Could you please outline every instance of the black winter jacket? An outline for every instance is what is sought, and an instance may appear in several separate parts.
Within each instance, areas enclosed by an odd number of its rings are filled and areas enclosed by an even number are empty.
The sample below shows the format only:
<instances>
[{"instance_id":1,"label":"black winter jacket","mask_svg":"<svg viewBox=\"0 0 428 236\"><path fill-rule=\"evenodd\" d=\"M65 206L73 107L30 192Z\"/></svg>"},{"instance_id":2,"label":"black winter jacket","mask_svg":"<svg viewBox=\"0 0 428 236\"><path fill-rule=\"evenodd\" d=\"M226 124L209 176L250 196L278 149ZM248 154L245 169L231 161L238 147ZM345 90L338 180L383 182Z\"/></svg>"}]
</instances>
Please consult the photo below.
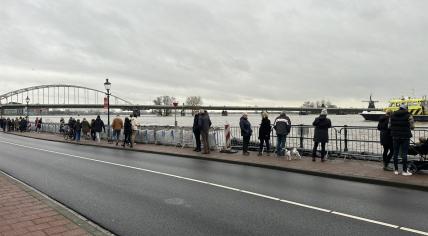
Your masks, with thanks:
<instances>
[{"instance_id":1,"label":"black winter jacket","mask_svg":"<svg viewBox=\"0 0 428 236\"><path fill-rule=\"evenodd\" d=\"M392 140L391 131L389 127L389 118L391 117L384 115L386 116L381 117L378 124L377 128L380 132L380 142L382 146L392 146Z\"/></svg>"},{"instance_id":2,"label":"black winter jacket","mask_svg":"<svg viewBox=\"0 0 428 236\"><path fill-rule=\"evenodd\" d=\"M263 118L260 125L259 130L259 139L265 139L269 140L270 139L271 127L271 123L269 119L267 118Z\"/></svg>"},{"instance_id":3,"label":"black winter jacket","mask_svg":"<svg viewBox=\"0 0 428 236\"><path fill-rule=\"evenodd\" d=\"M391 134L393 138L410 138L412 137L410 120L410 113L406 110L398 110L394 112L393 112L391 116L391 122L390 124Z\"/></svg>"},{"instance_id":4,"label":"black winter jacket","mask_svg":"<svg viewBox=\"0 0 428 236\"><path fill-rule=\"evenodd\" d=\"M314 142L328 143L329 137L328 129L331 127L331 120L325 116L321 115L315 119L313 123L313 126L315 126L314 138Z\"/></svg>"},{"instance_id":5,"label":"black winter jacket","mask_svg":"<svg viewBox=\"0 0 428 236\"><path fill-rule=\"evenodd\" d=\"M94 123L93 128L94 131L97 132L102 132L103 128L105 132L105 126L102 120L98 118L97 118Z\"/></svg>"}]
</instances>

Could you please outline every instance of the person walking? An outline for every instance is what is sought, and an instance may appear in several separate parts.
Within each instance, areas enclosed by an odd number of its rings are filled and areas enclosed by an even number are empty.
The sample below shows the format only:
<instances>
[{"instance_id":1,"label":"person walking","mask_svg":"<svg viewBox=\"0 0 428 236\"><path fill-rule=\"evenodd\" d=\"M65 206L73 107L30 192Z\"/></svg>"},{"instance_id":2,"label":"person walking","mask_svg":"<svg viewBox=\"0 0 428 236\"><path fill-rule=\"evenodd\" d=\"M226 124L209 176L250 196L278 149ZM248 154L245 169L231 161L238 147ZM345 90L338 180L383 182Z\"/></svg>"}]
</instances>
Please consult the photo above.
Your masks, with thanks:
<instances>
[{"instance_id":1,"label":"person walking","mask_svg":"<svg viewBox=\"0 0 428 236\"><path fill-rule=\"evenodd\" d=\"M204 154L208 154L210 153L209 138L209 130L212 124L208 113L206 110L201 110L200 113L199 117L198 124L202 139L202 143L204 148L204 151L201 153Z\"/></svg>"},{"instance_id":2,"label":"person walking","mask_svg":"<svg viewBox=\"0 0 428 236\"><path fill-rule=\"evenodd\" d=\"M412 134L411 130L414 129L414 120L412 115L408 111L406 104L402 104L399 109L391 114L390 121L390 125L391 133L393 140L393 154L394 170L394 174L399 175L398 166L398 157L401 152L401 154L403 169L402 176L409 176L413 173L408 172L407 165L407 157L410 141Z\"/></svg>"},{"instance_id":3,"label":"person walking","mask_svg":"<svg viewBox=\"0 0 428 236\"><path fill-rule=\"evenodd\" d=\"M313 121L312 125L315 126L314 136L314 145L312 153L312 161L316 161L316 152L319 145L321 142L321 161L324 162L325 160L326 151L325 148L327 142L328 144L329 138L328 129L331 128L331 121L327 116L327 109L323 109L320 114L319 117L315 118L314 123Z\"/></svg>"},{"instance_id":4,"label":"person walking","mask_svg":"<svg viewBox=\"0 0 428 236\"><path fill-rule=\"evenodd\" d=\"M140 126L140 124L137 119L138 118L132 115L130 115L131 119L132 131L131 138L131 142L130 146L132 149L135 144L135 141L139 126Z\"/></svg>"},{"instance_id":5,"label":"person walking","mask_svg":"<svg viewBox=\"0 0 428 236\"><path fill-rule=\"evenodd\" d=\"M270 155L269 150L270 152L270 140L271 126L271 122L268 117L268 113L266 112L262 112L262 118L261 123L259 129L259 137L258 137L260 141L259 147L259 151L258 156L261 156L262 154L264 142L266 145L266 152L268 156Z\"/></svg>"},{"instance_id":6,"label":"person walking","mask_svg":"<svg viewBox=\"0 0 428 236\"><path fill-rule=\"evenodd\" d=\"M117 147L119 142L120 136L120 134L123 127L124 126L123 121L118 114L114 119L112 123L113 135L113 140L116 140L116 145Z\"/></svg>"},{"instance_id":7,"label":"person walking","mask_svg":"<svg viewBox=\"0 0 428 236\"><path fill-rule=\"evenodd\" d=\"M82 125L80 121L80 119L77 119L76 123L74 124L75 136L75 140L76 142L80 142L81 135Z\"/></svg>"},{"instance_id":8,"label":"person walking","mask_svg":"<svg viewBox=\"0 0 428 236\"><path fill-rule=\"evenodd\" d=\"M193 133L195 137L196 144L196 148L192 151L200 152L201 150L201 134L198 123L199 122L199 118L200 114L199 112L200 111L196 112L194 116L193 127Z\"/></svg>"},{"instance_id":9,"label":"person walking","mask_svg":"<svg viewBox=\"0 0 428 236\"><path fill-rule=\"evenodd\" d=\"M89 135L88 134L90 131L91 126L90 125L88 121L87 122L86 118L83 118L82 122L81 123L82 129L82 133L85 139L87 140L89 139Z\"/></svg>"},{"instance_id":10,"label":"person walking","mask_svg":"<svg viewBox=\"0 0 428 236\"><path fill-rule=\"evenodd\" d=\"M386 116L381 117L378 124L377 128L380 132L380 144L382 145L383 149L383 170L387 171L391 171L394 170L390 167L389 166L389 162L390 164L393 154L393 141L390 128L389 127L389 123L391 112L392 111L387 111L385 115Z\"/></svg>"},{"instance_id":11,"label":"person walking","mask_svg":"<svg viewBox=\"0 0 428 236\"><path fill-rule=\"evenodd\" d=\"M281 112L280 116L277 117L274 122L274 128L276 132L277 138L277 140L276 153L278 157L283 156L285 156L285 150L286 138L290 131L291 127L291 121L289 117L287 116L285 112Z\"/></svg>"},{"instance_id":12,"label":"person walking","mask_svg":"<svg viewBox=\"0 0 428 236\"><path fill-rule=\"evenodd\" d=\"M243 113L240 119L240 123L239 123L241 131L241 135L243 138L243 155L250 155L250 153L248 151L248 147L251 135L252 135L252 130L250 122L248 120L248 115L247 113Z\"/></svg>"},{"instance_id":13,"label":"person walking","mask_svg":"<svg viewBox=\"0 0 428 236\"><path fill-rule=\"evenodd\" d=\"M130 139L132 132L132 127L131 120L127 117L125 117L124 128L124 138L122 146L125 147L125 145L131 145L131 139Z\"/></svg>"},{"instance_id":14,"label":"person walking","mask_svg":"<svg viewBox=\"0 0 428 236\"><path fill-rule=\"evenodd\" d=\"M97 142L100 143L101 139L100 133L103 131L105 132L105 127L104 123L101 119L99 115L98 115L95 121L94 122L93 128L94 130Z\"/></svg>"}]
</instances>

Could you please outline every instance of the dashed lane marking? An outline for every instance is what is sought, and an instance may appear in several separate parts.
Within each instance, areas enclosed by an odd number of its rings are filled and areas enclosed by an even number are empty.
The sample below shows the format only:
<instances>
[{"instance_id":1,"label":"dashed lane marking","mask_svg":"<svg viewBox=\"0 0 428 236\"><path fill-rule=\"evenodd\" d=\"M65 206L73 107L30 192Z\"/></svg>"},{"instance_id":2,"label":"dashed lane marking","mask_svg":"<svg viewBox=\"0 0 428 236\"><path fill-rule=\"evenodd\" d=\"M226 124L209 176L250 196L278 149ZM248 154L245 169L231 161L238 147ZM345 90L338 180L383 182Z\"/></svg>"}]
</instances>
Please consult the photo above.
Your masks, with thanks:
<instances>
[{"instance_id":1,"label":"dashed lane marking","mask_svg":"<svg viewBox=\"0 0 428 236\"><path fill-rule=\"evenodd\" d=\"M8 144L29 149L31 149L60 155L67 156L89 161L112 165L156 174L175 178L189 181L212 186L246 194L263 198L281 202L291 205L310 209L340 216L370 223L392 228L409 232L422 235L426 235L428 236L428 232L422 231L400 226L366 218L338 212L331 210L305 204L287 200L275 197L236 188L218 184L177 175L156 171L137 167L120 164L112 162L104 161L80 156L71 154L54 151L40 148L23 145L6 141L0 141L2 143ZM1 140L5 140L4 138L0 138Z\"/></svg>"}]
</instances>

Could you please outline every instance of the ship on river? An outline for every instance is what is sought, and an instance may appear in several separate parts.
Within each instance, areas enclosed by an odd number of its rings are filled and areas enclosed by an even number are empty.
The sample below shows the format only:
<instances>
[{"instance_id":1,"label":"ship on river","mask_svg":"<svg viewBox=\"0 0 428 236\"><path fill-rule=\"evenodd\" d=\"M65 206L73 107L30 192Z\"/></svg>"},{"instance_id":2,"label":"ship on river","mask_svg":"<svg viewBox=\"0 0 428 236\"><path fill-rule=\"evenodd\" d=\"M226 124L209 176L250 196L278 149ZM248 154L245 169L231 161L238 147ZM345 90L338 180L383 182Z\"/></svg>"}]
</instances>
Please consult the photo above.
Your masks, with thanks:
<instances>
[{"instance_id":1,"label":"ship on river","mask_svg":"<svg viewBox=\"0 0 428 236\"><path fill-rule=\"evenodd\" d=\"M365 111L359 114L366 120L373 121L378 121L385 113L385 112L389 111L393 112L399 109L399 107L403 104L407 105L409 111L413 116L415 121L428 122L428 102L426 96L422 98L416 98L404 97L400 99L393 99L389 101L389 106L381 111Z\"/></svg>"}]
</instances>

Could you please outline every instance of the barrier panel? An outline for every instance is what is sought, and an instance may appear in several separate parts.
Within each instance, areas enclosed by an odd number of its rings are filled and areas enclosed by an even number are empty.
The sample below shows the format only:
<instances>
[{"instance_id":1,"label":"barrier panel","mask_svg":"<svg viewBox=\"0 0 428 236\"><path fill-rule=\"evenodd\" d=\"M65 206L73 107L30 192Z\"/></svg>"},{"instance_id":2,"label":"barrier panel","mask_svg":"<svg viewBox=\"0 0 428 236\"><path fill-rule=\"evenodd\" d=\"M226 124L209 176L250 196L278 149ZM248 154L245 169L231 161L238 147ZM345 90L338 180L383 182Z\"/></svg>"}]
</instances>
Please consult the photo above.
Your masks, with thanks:
<instances>
[{"instance_id":1,"label":"barrier panel","mask_svg":"<svg viewBox=\"0 0 428 236\"><path fill-rule=\"evenodd\" d=\"M339 157L372 160L381 160L382 150L380 143L380 134L376 127L352 126L337 126L329 129L329 141L326 147L331 157ZM169 126L147 126L140 129L137 134L136 139L137 143L144 143L164 145L171 145L185 147L195 147L196 145L194 136L191 127L182 127L176 128ZM290 132L286 140L286 148L296 148L302 153L306 155L310 155L314 144L313 139L315 127L306 125L292 125ZM225 128L211 128L209 134L210 149L217 149L226 145ZM230 127L230 140L232 149L242 149L242 139L239 127ZM249 148L251 150L258 150L259 143L258 136L259 127L254 125ZM60 125L56 123L42 123L41 132L59 133L59 129ZM413 136L411 142L419 141L419 137L428 137L428 128L417 128L412 131ZM271 146L271 151L275 150L276 142L276 131L272 129L270 142ZM107 133L102 131L101 136L103 139L107 139ZM123 130L120 138L123 138Z\"/></svg>"}]
</instances>

